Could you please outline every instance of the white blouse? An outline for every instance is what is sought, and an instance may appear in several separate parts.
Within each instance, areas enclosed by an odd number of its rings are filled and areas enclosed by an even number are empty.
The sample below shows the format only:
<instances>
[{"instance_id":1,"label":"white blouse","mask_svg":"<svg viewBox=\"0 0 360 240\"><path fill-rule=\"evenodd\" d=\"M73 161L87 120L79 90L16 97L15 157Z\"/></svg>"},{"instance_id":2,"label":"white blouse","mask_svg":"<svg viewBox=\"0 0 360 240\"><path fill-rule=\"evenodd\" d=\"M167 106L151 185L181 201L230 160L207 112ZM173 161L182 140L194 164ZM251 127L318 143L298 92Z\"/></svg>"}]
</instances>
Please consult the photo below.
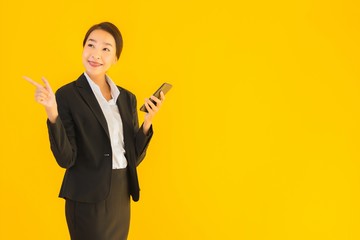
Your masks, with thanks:
<instances>
[{"instance_id":1,"label":"white blouse","mask_svg":"<svg viewBox=\"0 0 360 240\"><path fill-rule=\"evenodd\" d=\"M108 101L104 98L99 87L85 72L84 75L85 75L94 94L99 104L106 119L110 136L111 145L112 149L112 169L121 169L127 167L127 161L125 157L124 141L123 134L123 127L121 118L118 107L116 103L117 99L120 94L119 90L110 77L106 75L106 80L109 85L111 89L111 94L112 98Z\"/></svg>"}]
</instances>

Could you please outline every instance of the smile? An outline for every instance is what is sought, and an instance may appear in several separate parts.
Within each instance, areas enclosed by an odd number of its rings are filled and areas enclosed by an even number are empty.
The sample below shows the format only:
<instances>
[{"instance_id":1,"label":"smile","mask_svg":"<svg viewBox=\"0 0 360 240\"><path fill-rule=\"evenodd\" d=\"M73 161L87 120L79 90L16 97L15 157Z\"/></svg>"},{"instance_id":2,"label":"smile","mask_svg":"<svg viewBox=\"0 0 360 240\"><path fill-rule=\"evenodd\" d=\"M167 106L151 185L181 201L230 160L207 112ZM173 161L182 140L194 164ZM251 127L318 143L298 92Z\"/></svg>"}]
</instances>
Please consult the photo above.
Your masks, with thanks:
<instances>
[{"instance_id":1,"label":"smile","mask_svg":"<svg viewBox=\"0 0 360 240\"><path fill-rule=\"evenodd\" d=\"M88 61L89 65L93 67L97 67L102 66L102 64L97 62L92 61Z\"/></svg>"}]
</instances>

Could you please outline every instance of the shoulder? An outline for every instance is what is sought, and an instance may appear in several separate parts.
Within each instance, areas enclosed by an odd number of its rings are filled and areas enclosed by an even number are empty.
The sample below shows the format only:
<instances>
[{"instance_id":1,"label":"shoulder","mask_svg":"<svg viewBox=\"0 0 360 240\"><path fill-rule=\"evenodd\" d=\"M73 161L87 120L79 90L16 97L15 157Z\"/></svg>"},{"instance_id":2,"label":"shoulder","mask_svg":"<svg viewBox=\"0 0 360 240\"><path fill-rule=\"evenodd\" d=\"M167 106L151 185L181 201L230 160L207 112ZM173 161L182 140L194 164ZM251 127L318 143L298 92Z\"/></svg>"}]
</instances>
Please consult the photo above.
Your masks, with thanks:
<instances>
[{"instance_id":1,"label":"shoulder","mask_svg":"<svg viewBox=\"0 0 360 240\"><path fill-rule=\"evenodd\" d=\"M125 95L125 96L130 98L131 99L136 99L135 93L134 95L131 91L130 91L122 87L118 86L116 87L119 89L120 93L120 95Z\"/></svg>"},{"instance_id":2,"label":"shoulder","mask_svg":"<svg viewBox=\"0 0 360 240\"><path fill-rule=\"evenodd\" d=\"M71 82L66 84L60 87L56 92L61 93L67 92L72 90L73 88L74 90L75 82L77 81L73 81Z\"/></svg>"},{"instance_id":3,"label":"shoulder","mask_svg":"<svg viewBox=\"0 0 360 240\"><path fill-rule=\"evenodd\" d=\"M65 85L64 85L57 90L55 94L57 100L59 104L60 100L61 102L71 100L75 97L76 93L75 88L75 81L69 83Z\"/></svg>"},{"instance_id":4,"label":"shoulder","mask_svg":"<svg viewBox=\"0 0 360 240\"><path fill-rule=\"evenodd\" d=\"M74 80L71 82L66 84L59 88L56 92L57 95L61 95L74 93L76 86L85 87L83 86L87 87L87 86L89 87L85 77L84 74L81 74L78 79Z\"/></svg>"}]
</instances>

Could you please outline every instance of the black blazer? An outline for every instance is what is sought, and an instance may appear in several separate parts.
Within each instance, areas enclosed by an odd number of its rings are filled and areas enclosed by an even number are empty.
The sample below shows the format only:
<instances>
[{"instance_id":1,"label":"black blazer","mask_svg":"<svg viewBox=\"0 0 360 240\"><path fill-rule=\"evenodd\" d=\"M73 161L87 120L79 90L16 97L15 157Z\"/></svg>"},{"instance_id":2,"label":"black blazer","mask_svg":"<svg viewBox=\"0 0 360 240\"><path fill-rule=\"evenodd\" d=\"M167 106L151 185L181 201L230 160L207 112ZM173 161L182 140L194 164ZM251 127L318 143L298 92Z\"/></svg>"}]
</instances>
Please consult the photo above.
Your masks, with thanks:
<instances>
[{"instance_id":1,"label":"black blazer","mask_svg":"<svg viewBox=\"0 0 360 240\"><path fill-rule=\"evenodd\" d=\"M54 124L47 121L51 149L58 164L66 170L60 192L59 197L84 202L94 203L106 199L109 193L111 181L112 161L112 152L107 123L100 106L84 74L82 74L77 80L62 87L56 92L59 116ZM124 144L126 153L125 154L128 164L127 168L129 180L129 188L133 201L139 201L139 186L136 167L142 161L146 154L146 150L153 133L152 127L146 136L143 132L142 125L139 129L137 110L136 96L130 92L118 86L120 93L117 102L123 125Z\"/></svg>"}]
</instances>

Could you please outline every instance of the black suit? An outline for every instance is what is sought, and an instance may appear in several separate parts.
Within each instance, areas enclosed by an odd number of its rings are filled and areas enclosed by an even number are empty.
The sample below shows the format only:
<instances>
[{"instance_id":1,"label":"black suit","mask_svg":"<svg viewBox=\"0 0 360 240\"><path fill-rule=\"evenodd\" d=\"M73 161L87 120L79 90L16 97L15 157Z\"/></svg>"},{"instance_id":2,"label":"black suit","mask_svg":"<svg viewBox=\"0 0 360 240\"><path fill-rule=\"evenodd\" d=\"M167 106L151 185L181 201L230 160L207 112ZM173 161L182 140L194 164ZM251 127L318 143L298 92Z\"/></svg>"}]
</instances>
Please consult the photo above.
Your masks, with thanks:
<instances>
[{"instance_id":1,"label":"black suit","mask_svg":"<svg viewBox=\"0 0 360 240\"><path fill-rule=\"evenodd\" d=\"M111 183L112 161L112 152L109 134L106 120L94 94L84 74L82 74L77 80L62 87L56 92L56 98L58 106L59 116L53 125L48 120L48 126L51 149L59 165L66 169L62 185L59 196L71 200L81 202L93 203L101 201L107 198ZM125 154L128 163L127 170L130 194L135 202L139 200L139 186L136 167L142 161L145 156L147 147L152 136L152 127L147 135L144 134L142 127L139 128L137 113L136 97L130 92L118 86L120 93L117 102L123 125L124 144L126 153Z\"/></svg>"}]
</instances>

